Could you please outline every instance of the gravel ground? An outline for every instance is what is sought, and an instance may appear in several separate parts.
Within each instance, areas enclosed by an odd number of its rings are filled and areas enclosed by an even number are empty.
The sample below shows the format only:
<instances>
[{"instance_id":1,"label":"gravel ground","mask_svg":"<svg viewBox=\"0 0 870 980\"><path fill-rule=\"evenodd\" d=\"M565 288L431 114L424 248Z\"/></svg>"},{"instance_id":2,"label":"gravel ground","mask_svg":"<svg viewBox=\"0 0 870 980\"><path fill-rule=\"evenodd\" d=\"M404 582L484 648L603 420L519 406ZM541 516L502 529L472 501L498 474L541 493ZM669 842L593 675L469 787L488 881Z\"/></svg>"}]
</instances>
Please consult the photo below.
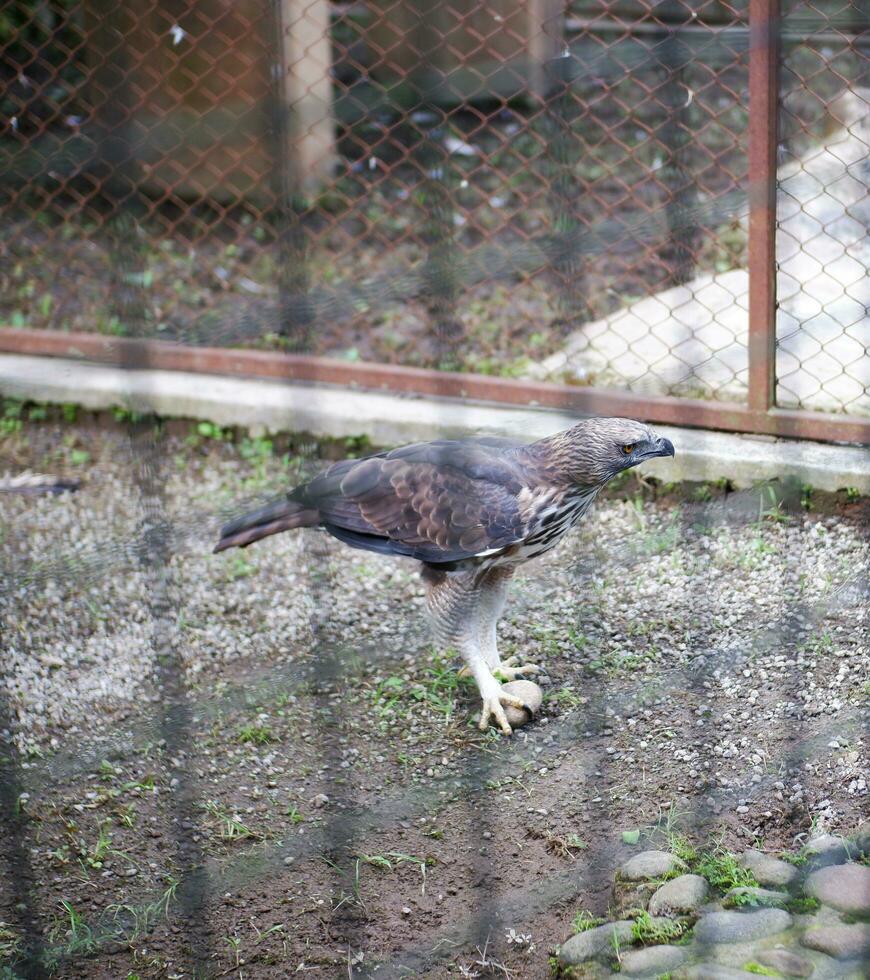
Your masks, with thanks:
<instances>
[{"instance_id":1,"label":"gravel ground","mask_svg":"<svg viewBox=\"0 0 870 980\"><path fill-rule=\"evenodd\" d=\"M798 845L811 830L849 832L868 811L867 527L855 517L787 511L773 487L735 495L707 487L689 499L604 498L575 533L547 558L523 568L501 626L502 648L545 666L543 717L509 741L476 733L476 695L431 648L422 614L422 591L413 565L354 552L315 532L277 536L243 553L209 554L223 517L293 482L317 460L273 455L265 444L109 432L44 423L7 436L0 447L0 472L26 470L82 479L81 490L53 496L0 493L4 661L13 735L22 759L24 830L38 896L36 917L62 976L189 976L186 957L198 955L218 972L244 977L285 975L303 964L312 976L377 975L459 976L482 956L530 978L548 976L547 952L564 939L578 901L594 909L621 854L621 832L679 817L689 836L777 850ZM149 908L178 887L179 909L120 927L107 908ZM203 864L210 875L200 907L190 898L182 869ZM81 941L61 900L75 908L92 932L91 946ZM17 921L6 891L4 920Z\"/></svg>"}]
</instances>

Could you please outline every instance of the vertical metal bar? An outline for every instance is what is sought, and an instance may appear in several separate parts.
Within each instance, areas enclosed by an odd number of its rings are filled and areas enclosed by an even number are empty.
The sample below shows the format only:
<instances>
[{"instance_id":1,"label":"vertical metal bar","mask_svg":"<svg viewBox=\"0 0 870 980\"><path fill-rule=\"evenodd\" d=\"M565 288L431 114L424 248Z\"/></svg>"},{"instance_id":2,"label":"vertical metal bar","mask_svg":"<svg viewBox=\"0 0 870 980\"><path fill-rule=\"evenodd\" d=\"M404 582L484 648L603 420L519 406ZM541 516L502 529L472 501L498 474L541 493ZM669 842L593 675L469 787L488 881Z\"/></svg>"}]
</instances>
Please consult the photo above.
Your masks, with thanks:
<instances>
[{"instance_id":1,"label":"vertical metal bar","mask_svg":"<svg viewBox=\"0 0 870 980\"><path fill-rule=\"evenodd\" d=\"M779 0L750 0L749 101L749 315L748 355L749 381L749 409L767 412L775 403L776 229L776 173L778 97Z\"/></svg>"}]
</instances>

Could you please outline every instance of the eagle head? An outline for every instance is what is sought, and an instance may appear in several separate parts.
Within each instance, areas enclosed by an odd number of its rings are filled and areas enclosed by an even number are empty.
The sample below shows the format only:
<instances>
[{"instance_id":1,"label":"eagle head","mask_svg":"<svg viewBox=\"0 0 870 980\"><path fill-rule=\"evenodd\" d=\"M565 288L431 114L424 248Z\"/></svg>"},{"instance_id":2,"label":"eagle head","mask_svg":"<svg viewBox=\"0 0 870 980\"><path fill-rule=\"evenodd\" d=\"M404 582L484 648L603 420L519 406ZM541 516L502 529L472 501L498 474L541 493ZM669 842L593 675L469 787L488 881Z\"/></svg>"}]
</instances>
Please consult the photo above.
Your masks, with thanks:
<instances>
[{"instance_id":1,"label":"eagle head","mask_svg":"<svg viewBox=\"0 0 870 980\"><path fill-rule=\"evenodd\" d=\"M591 418L583 420L557 436L558 444L550 447L559 468L572 483L590 486L603 485L621 472L651 458L675 455L673 443L668 439L659 436L647 425L641 422L622 418Z\"/></svg>"}]
</instances>

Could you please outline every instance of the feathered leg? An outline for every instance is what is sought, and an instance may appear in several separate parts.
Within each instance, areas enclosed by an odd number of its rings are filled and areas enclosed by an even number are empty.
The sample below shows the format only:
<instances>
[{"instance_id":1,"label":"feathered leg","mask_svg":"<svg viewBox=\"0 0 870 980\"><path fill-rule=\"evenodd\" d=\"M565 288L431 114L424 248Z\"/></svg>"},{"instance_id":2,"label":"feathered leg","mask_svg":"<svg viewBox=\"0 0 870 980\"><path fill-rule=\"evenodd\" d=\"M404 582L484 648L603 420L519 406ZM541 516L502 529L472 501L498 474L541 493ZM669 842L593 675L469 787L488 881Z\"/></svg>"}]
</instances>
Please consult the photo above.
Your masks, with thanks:
<instances>
[{"instance_id":1,"label":"feathered leg","mask_svg":"<svg viewBox=\"0 0 870 980\"><path fill-rule=\"evenodd\" d=\"M492 717L504 735L512 731L505 715L504 706L524 707L522 700L505 693L491 670L499 665L495 642L495 623L504 601L509 575L503 580L488 581L491 573L474 571L455 573L447 573L424 567L423 577L427 587L427 603L437 638L444 645L458 649L477 684L483 703L479 728L486 730Z\"/></svg>"},{"instance_id":2,"label":"feathered leg","mask_svg":"<svg viewBox=\"0 0 870 980\"><path fill-rule=\"evenodd\" d=\"M496 677L506 680L513 680L526 675L538 672L540 668L536 664L517 665L517 657L512 657L505 661L501 661L497 648L497 623L504 606L510 582L513 576L514 569L510 567L497 568L488 571L482 576L480 584L479 624L481 648L487 664Z\"/></svg>"}]
</instances>

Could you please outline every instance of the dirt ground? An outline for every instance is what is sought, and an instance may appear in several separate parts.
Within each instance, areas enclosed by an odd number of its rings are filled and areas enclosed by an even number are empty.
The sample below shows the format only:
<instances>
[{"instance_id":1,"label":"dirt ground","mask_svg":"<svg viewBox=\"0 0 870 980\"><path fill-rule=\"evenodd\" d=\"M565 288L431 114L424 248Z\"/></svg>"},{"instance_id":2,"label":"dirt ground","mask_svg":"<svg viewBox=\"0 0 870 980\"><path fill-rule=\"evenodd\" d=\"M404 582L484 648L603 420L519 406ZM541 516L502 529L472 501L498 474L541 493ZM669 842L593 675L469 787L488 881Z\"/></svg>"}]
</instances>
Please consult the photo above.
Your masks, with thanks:
<instances>
[{"instance_id":1,"label":"dirt ground","mask_svg":"<svg viewBox=\"0 0 870 980\"><path fill-rule=\"evenodd\" d=\"M720 486L666 487L627 482L607 496L555 553L522 569L500 628L501 654L519 653L543 667L544 708L538 720L509 739L476 731L476 693L431 646L422 615L422 591L413 565L352 551L315 532L277 536L248 551L210 555L220 521L318 468L317 447L237 439L205 426L159 433L149 425L122 420L113 430L28 418L25 408L0 441L0 473L34 472L80 481L79 490L55 495L0 492L5 711L5 816L0 948L11 978L21 951L21 924L30 916L41 936L42 974L68 978L303 977L548 977L550 955L580 909L605 912L613 870L631 852L636 829L661 841L677 826L693 840L779 852L797 849L812 829L848 833L868 812L867 510L849 491L830 499L775 485L739 494Z\"/></svg>"}]
</instances>

